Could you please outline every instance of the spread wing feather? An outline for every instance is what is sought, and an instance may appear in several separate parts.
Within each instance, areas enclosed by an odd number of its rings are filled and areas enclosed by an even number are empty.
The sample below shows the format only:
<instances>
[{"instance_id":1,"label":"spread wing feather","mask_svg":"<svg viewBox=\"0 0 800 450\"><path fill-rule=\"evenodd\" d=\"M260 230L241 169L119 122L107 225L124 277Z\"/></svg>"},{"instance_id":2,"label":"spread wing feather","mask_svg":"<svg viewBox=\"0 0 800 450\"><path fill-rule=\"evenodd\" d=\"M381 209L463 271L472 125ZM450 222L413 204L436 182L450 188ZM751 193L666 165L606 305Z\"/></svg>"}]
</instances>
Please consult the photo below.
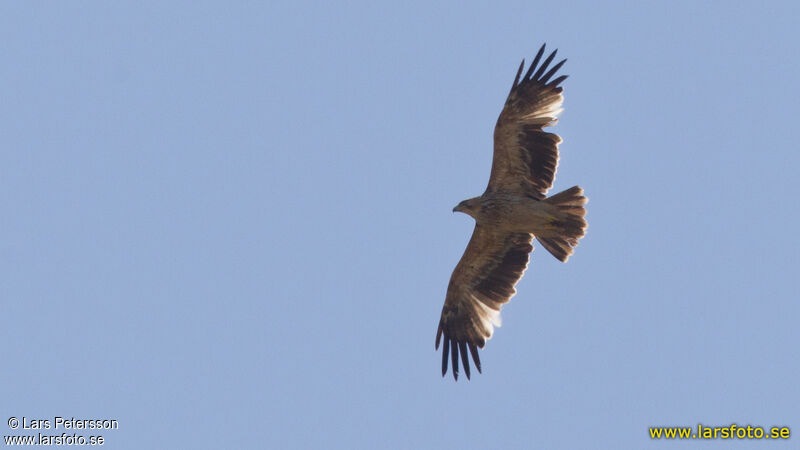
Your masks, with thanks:
<instances>
[{"instance_id":1,"label":"spread wing feather","mask_svg":"<svg viewBox=\"0 0 800 450\"><path fill-rule=\"evenodd\" d=\"M537 54L525 75L520 79L524 65L524 59L520 66L508 97L496 125L494 135L494 153L491 173L487 191L507 190L525 193L539 199L545 198L545 194L552 186L558 163L558 148L561 138L555 134L544 132L543 128L555 124L563 102L562 88L558 85L568 77L563 75L549 81L567 60L563 60L547 70L557 51L553 51L537 68L545 49L544 44Z\"/></svg>"},{"instance_id":2,"label":"spread wing feather","mask_svg":"<svg viewBox=\"0 0 800 450\"><path fill-rule=\"evenodd\" d=\"M449 355L453 369L453 375L456 380L459 372L459 354L467 379L470 375L469 353L479 373L481 369L478 351L492 335L494 326L500 326L500 309L516 292L514 287L526 269L532 247L532 235L525 233L497 233L488 227L477 225L464 254L452 273L436 337L436 350L443 341L442 376L447 373Z\"/></svg>"}]
</instances>

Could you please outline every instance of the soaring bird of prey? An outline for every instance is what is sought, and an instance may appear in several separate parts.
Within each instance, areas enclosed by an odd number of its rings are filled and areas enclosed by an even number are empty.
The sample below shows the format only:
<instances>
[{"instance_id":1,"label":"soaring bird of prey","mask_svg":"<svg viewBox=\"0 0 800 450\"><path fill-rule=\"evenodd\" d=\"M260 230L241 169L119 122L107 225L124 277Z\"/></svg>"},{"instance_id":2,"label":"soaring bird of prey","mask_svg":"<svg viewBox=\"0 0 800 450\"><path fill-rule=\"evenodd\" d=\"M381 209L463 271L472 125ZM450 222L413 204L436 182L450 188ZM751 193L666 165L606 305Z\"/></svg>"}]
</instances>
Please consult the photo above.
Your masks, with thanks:
<instances>
[{"instance_id":1,"label":"soaring bird of prey","mask_svg":"<svg viewBox=\"0 0 800 450\"><path fill-rule=\"evenodd\" d=\"M543 45L525 74L521 77L525 64L523 59L494 130L494 156L488 185L483 195L462 201L452 210L469 214L476 223L471 239L450 280L438 328L435 346L437 351L443 340L442 376L448 371L448 355L451 359L453 376L457 381L459 370L459 354L467 379L470 375L469 352L479 373L481 368L478 352L492 336L494 326L500 326L500 309L516 293L515 286L527 267L534 238L558 260L565 263L587 228L584 205L588 202L580 187L576 186L549 197L545 195L552 186L559 157L558 148L561 138L542 129L556 124L563 100L561 84L568 76L562 75L550 80L567 60L561 61L548 69L556 54L555 50L539 65L545 49Z\"/></svg>"}]
</instances>

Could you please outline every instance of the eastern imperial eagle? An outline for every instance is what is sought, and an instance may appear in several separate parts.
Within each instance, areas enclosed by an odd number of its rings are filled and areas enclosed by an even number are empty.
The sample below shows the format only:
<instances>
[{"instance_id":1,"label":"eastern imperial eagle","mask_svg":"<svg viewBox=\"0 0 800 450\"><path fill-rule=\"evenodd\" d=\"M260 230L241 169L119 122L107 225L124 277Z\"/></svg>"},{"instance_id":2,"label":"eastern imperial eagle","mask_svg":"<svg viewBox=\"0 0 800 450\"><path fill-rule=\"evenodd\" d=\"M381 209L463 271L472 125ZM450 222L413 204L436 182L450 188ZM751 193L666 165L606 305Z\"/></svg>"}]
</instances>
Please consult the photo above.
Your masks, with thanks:
<instances>
[{"instance_id":1,"label":"eastern imperial eagle","mask_svg":"<svg viewBox=\"0 0 800 450\"><path fill-rule=\"evenodd\" d=\"M550 81L566 59L547 70L557 51L552 52L537 69L545 48L543 44L523 78L523 59L495 128L493 162L488 186L481 196L462 201L452 210L468 214L475 219L476 224L470 241L450 280L438 328L435 345L437 350L443 339L442 376L448 371L448 356L452 357L453 375L457 381L459 369L459 353L466 376L470 377L469 351L479 372L481 368L478 351L492 335L494 326L500 326L500 309L516 292L514 287L527 267L534 237L556 258L565 263L587 227L584 205L588 201L578 185L550 197L545 195L553 184L558 160L558 148L561 138L555 134L545 132L542 128L556 124L563 100L561 84L568 76L562 75Z\"/></svg>"}]
</instances>

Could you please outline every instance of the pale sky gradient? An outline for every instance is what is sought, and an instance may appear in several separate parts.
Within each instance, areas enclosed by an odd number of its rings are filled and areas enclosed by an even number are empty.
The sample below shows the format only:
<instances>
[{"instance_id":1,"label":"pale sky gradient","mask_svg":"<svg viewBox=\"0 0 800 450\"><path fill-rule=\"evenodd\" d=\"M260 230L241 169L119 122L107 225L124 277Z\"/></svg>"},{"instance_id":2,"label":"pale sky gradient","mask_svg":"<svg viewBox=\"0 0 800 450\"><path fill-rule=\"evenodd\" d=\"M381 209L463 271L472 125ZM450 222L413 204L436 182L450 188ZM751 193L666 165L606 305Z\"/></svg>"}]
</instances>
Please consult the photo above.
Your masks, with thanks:
<instances>
[{"instance_id":1,"label":"pale sky gradient","mask_svg":"<svg viewBox=\"0 0 800 450\"><path fill-rule=\"evenodd\" d=\"M121 429L105 431L106 448L434 449L438 448L649 449L797 448L797 442L707 441L651 442L648 426L742 425L789 426L800 434L799 235L800 4L796 2L317 2L3 2L0 6L0 294L3 306L0 387L0 429L8 436L7 418L118 418ZM522 58L531 59L544 41L566 59L565 110L555 131L565 139L553 193L580 183L588 196L589 233L566 265L537 248L517 295L503 311L503 324L481 354L484 373L465 380L442 379L433 341L449 277L471 234L473 219L450 211L459 201L482 193L490 170L493 127Z\"/></svg>"}]
</instances>

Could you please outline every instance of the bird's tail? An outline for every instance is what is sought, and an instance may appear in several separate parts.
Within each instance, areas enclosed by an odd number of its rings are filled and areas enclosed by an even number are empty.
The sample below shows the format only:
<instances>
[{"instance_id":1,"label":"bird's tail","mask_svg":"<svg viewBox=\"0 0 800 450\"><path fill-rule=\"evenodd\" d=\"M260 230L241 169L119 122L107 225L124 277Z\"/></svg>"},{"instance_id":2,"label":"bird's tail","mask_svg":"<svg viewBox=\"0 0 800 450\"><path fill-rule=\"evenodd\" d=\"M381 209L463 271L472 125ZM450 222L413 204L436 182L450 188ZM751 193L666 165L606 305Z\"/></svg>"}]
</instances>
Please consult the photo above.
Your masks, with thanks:
<instances>
[{"instance_id":1,"label":"bird's tail","mask_svg":"<svg viewBox=\"0 0 800 450\"><path fill-rule=\"evenodd\" d=\"M588 225L584 217L586 212L584 206L588 200L583 194L583 190L578 185L547 198L543 201L556 207L556 211L552 220L552 232L544 236L536 236L540 243L554 256L564 263L573 252L579 241L585 234Z\"/></svg>"}]
</instances>

